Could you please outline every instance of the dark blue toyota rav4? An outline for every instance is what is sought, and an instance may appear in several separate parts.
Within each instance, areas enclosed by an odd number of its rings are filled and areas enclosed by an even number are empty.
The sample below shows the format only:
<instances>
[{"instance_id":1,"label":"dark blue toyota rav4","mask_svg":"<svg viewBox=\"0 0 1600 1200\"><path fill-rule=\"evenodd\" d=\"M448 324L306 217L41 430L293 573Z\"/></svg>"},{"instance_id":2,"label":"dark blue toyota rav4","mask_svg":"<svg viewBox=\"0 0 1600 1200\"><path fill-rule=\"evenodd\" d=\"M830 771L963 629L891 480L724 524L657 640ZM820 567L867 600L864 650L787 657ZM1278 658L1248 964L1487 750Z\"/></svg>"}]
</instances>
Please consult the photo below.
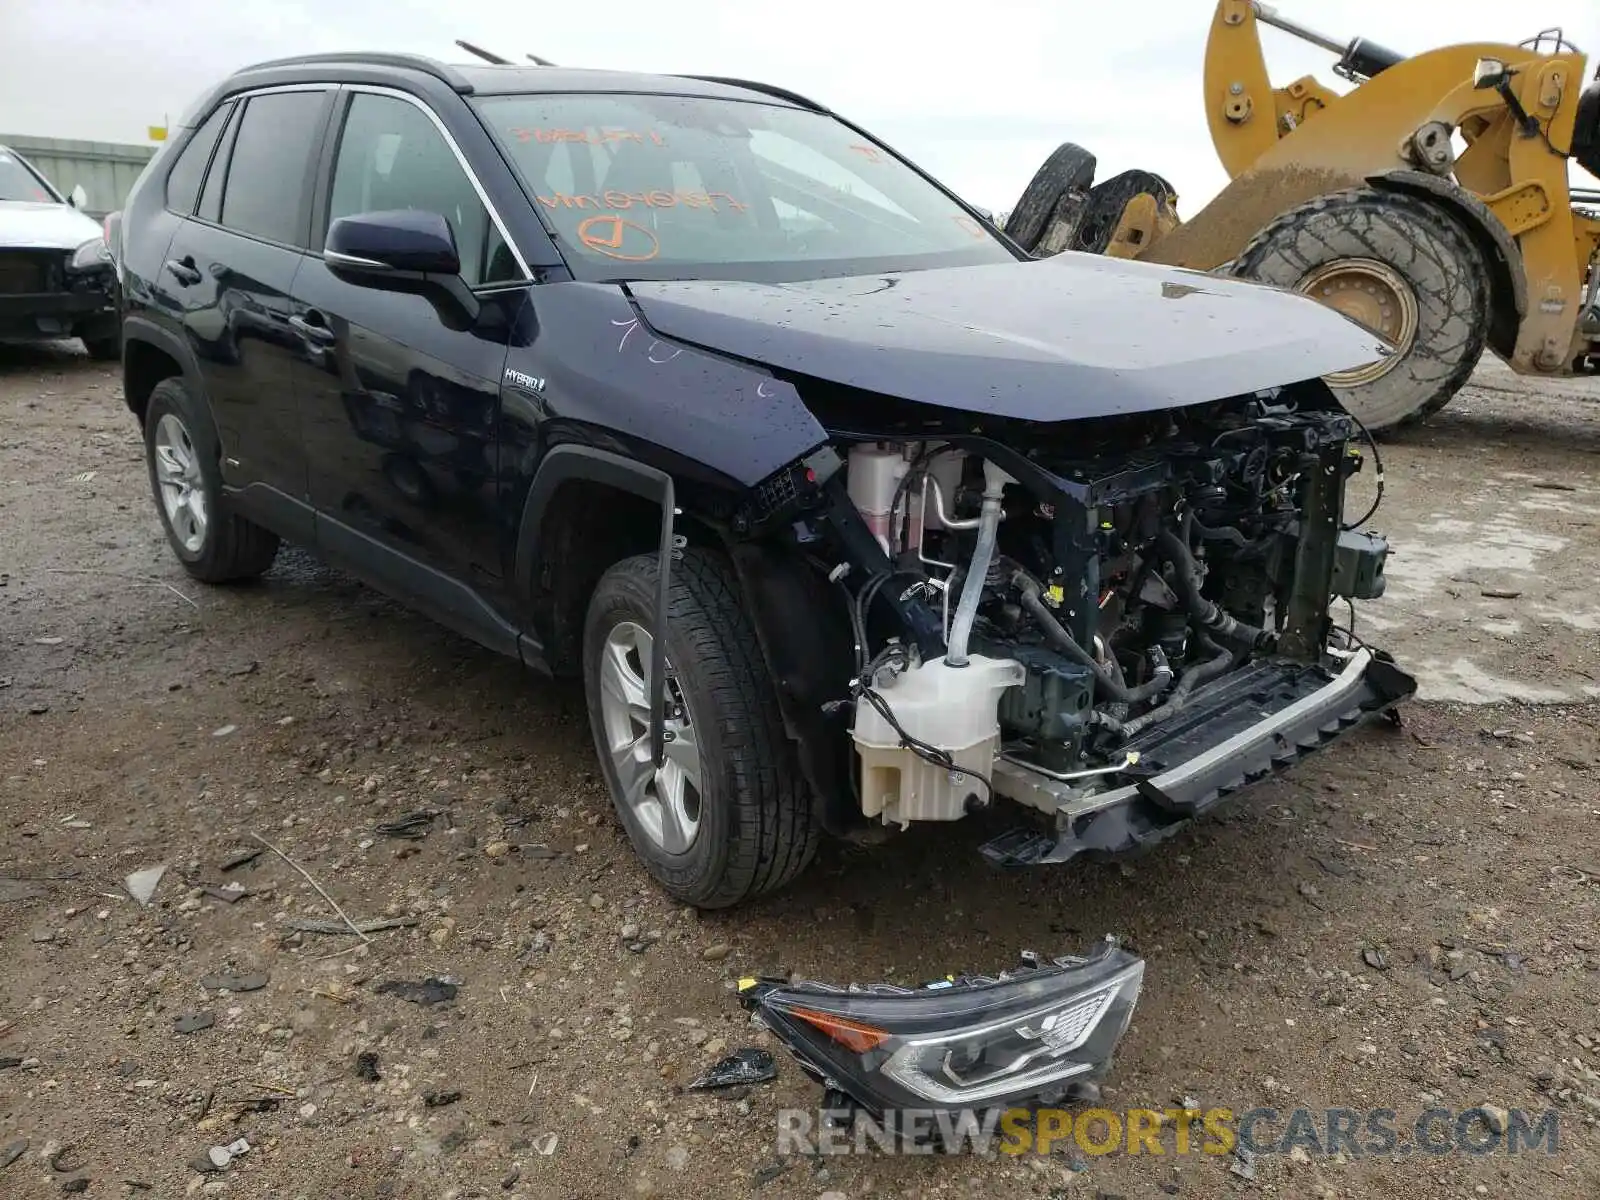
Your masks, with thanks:
<instances>
[{"instance_id":1,"label":"dark blue toyota rav4","mask_svg":"<svg viewBox=\"0 0 1600 1200\"><path fill-rule=\"evenodd\" d=\"M1389 352L1367 332L1307 298L1214 276L1074 253L1034 262L982 216L870 134L801 96L753 82L534 67L453 67L411 56L351 54L276 61L234 74L203 99L151 164L125 207L120 250L126 399L143 427L155 504L176 556L196 578L219 584L261 575L290 539L535 671L582 676L599 757L622 824L655 878L678 899L705 907L730 905L795 877L826 834L945 820L1003 803L1018 820L983 850L1001 864L1045 863L1146 845L1411 694L1412 680L1334 621L1349 601L1381 595L1386 545L1343 519L1347 480L1362 465L1361 432L1321 379Z\"/></svg>"}]
</instances>

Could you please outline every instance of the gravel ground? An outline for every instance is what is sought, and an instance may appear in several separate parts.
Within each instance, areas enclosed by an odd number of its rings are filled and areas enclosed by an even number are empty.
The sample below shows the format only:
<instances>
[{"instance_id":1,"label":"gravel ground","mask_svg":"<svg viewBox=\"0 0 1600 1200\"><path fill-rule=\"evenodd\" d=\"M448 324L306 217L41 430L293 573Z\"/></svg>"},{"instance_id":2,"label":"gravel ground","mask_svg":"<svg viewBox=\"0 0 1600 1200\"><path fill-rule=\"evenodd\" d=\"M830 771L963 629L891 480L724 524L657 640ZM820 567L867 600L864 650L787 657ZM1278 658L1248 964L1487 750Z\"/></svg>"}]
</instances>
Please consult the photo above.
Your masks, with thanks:
<instances>
[{"instance_id":1,"label":"gravel ground","mask_svg":"<svg viewBox=\"0 0 1600 1200\"><path fill-rule=\"evenodd\" d=\"M1493 369L1432 425L1385 446L1390 489L1381 526L1397 543L1390 597L1362 609L1363 631L1420 670L1426 699L1408 707L1404 728L1366 731L1140 859L1002 876L975 853L993 827L919 828L874 848L830 846L795 888L737 913L698 917L666 903L634 861L598 782L578 691L545 684L293 551L258 586L209 590L183 576L162 540L116 374L65 349L0 354L0 1127L1 1194L155 1197L746 1197L979 1196L1592 1197L1600 1193L1600 718L1594 566L1600 546L1600 412L1593 387L1531 387ZM1144 994L1105 1093L1108 1107L1393 1108L1402 1129L1431 1105L1558 1111L1558 1154L1260 1157L1248 1181L1222 1156L1114 1156L776 1158L777 1110L816 1107L820 1094L780 1053L778 1080L727 1098L682 1089L724 1050L765 1043L732 1002L733 980L752 971L905 982L1007 966L1021 949L1072 952L1113 931L1148 958ZM291 926L338 918L312 885L257 838L287 853L356 920L405 919L364 944ZM458 982L454 999L424 1007L378 987L433 976ZM383 836L376 826L419 809L437 813L416 841ZM124 875L166 866L149 908L126 896ZM252 1148L221 1171L198 1171L208 1149L244 1137Z\"/></svg>"}]
</instances>

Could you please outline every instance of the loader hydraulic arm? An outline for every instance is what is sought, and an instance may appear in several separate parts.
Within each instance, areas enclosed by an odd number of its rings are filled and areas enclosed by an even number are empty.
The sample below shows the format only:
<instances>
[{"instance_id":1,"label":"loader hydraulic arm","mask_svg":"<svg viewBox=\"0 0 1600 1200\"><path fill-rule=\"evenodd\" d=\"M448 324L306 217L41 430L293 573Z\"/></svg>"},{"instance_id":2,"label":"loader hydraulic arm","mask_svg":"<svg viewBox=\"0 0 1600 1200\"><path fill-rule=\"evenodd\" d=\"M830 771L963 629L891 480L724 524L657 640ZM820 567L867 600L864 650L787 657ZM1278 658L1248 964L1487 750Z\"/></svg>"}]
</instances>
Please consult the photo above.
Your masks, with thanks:
<instances>
[{"instance_id":1,"label":"loader hydraulic arm","mask_svg":"<svg viewBox=\"0 0 1600 1200\"><path fill-rule=\"evenodd\" d=\"M1275 142L1340 98L1309 75L1280 88L1272 87L1260 39L1260 24L1270 25L1339 56L1333 70L1339 76L1361 84L1406 60L1405 56L1364 38L1340 39L1318 31L1282 15L1274 6L1254 0L1219 0L1215 13L1205 56L1205 91L1208 122L1220 160L1231 177L1236 177L1269 150Z\"/></svg>"},{"instance_id":2,"label":"loader hydraulic arm","mask_svg":"<svg viewBox=\"0 0 1600 1200\"><path fill-rule=\"evenodd\" d=\"M1259 21L1341 56L1334 69L1336 74L1357 80L1371 78L1404 60L1404 55L1362 37L1342 41L1319 32L1280 14L1273 5L1257 2L1252 6Z\"/></svg>"}]
</instances>

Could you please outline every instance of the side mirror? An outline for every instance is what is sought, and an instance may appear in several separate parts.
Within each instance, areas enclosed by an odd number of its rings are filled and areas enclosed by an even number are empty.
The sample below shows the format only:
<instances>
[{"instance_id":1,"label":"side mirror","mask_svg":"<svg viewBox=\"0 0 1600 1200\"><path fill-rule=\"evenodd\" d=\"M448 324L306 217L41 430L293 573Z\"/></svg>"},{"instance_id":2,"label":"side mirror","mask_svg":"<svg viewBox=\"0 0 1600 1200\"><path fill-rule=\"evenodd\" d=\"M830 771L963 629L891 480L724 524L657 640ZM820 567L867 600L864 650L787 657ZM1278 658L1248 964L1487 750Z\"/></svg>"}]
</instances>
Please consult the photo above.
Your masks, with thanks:
<instances>
[{"instance_id":1,"label":"side mirror","mask_svg":"<svg viewBox=\"0 0 1600 1200\"><path fill-rule=\"evenodd\" d=\"M1499 89L1508 82L1510 75L1508 65L1502 60L1491 58L1480 58L1476 64L1473 78L1474 88L1480 90Z\"/></svg>"},{"instance_id":2,"label":"side mirror","mask_svg":"<svg viewBox=\"0 0 1600 1200\"><path fill-rule=\"evenodd\" d=\"M398 210L356 214L333 221L325 241L323 260L331 271L351 283L387 291L411 293L426 298L447 328L460 331L474 328L482 311L480 303L461 277L461 264L452 229L441 214L416 210Z\"/></svg>"},{"instance_id":3,"label":"side mirror","mask_svg":"<svg viewBox=\"0 0 1600 1200\"><path fill-rule=\"evenodd\" d=\"M356 282L367 282L383 287L383 277L396 275L460 277L461 263L450 224L439 214L411 209L357 214L335 220L328 231L323 256L328 267Z\"/></svg>"}]
</instances>

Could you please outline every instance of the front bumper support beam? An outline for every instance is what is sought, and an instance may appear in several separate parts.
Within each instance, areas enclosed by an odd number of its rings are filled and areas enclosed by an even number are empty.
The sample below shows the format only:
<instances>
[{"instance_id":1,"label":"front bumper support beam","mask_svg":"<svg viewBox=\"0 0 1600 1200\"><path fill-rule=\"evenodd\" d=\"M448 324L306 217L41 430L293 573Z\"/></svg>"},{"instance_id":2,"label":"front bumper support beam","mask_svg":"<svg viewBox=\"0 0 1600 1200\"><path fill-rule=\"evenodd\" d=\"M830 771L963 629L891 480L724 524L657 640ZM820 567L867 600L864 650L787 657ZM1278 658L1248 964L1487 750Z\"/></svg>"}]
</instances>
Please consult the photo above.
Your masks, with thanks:
<instances>
[{"instance_id":1,"label":"front bumper support beam","mask_svg":"<svg viewBox=\"0 0 1600 1200\"><path fill-rule=\"evenodd\" d=\"M1360 725L1391 710L1415 692L1415 682L1380 651L1362 648L1348 655L1336 670L1283 660L1266 660L1216 682L1180 718L1151 730L1125 747L1139 752L1138 769L1120 773L1120 784L1103 790L1098 779L1077 787L1009 759L997 760L992 778L995 791L1051 816L1054 833L1025 828L1009 832L981 847L986 857L1004 867L1061 863L1085 853L1121 853L1162 841L1236 792L1282 771Z\"/></svg>"}]
</instances>

